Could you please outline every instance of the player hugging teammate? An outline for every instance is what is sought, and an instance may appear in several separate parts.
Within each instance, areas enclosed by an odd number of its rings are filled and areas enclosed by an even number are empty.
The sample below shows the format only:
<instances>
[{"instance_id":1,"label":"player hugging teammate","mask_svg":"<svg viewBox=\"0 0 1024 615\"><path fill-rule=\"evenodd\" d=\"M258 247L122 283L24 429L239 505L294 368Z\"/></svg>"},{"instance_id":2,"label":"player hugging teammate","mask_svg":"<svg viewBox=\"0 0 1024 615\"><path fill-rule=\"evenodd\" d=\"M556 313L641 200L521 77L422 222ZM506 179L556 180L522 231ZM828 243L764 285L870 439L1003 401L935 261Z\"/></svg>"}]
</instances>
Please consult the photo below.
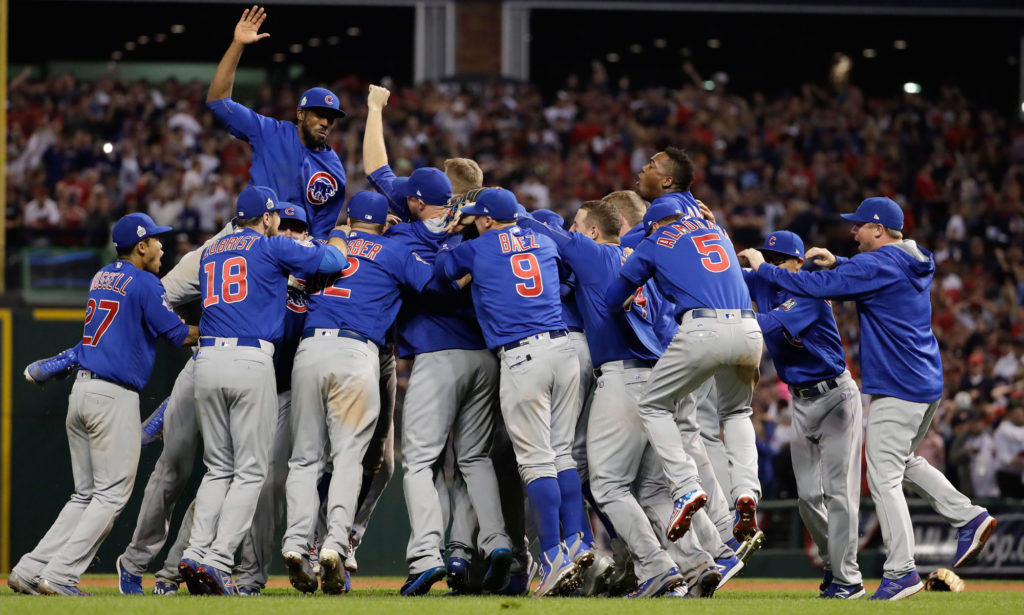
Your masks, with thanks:
<instances>
[{"instance_id":1,"label":"player hugging teammate","mask_svg":"<svg viewBox=\"0 0 1024 615\"><path fill-rule=\"evenodd\" d=\"M736 253L726 231L691 193L694 165L682 151L671 147L653 156L637 177L637 188L583 203L568 229L553 212L527 212L507 188L484 188L480 166L463 158L397 178L388 163L382 123L390 92L370 85L362 158L371 188L345 201L345 168L326 142L334 120L343 116L336 94L316 87L301 95L295 125L262 116L230 99L235 70L245 46L263 38L264 10L246 9L210 86L207 103L227 130L253 147L251 185L237 197L235 221L157 281L163 231L143 214L125 216L112 230L119 258L93 278L81 343L25 369L28 380L39 383L77 371L67 422L76 492L37 547L15 565L7 584L18 593L84 595L76 584L132 492L139 446L162 433L164 447L145 492L132 541L116 563L121 593L143 594L142 576L167 539L170 517L201 445L206 473L152 593L173 596L183 581L194 594L259 596L274 552L281 552L292 585L301 592L347 593L364 530L394 467L395 355L414 361L402 415L403 487L411 528L403 596L423 595L444 578L454 594L710 597L739 572L764 538L757 525L758 484L751 402L765 345L794 398L794 459L800 513L826 565L820 596L848 600L866 595L856 560L862 418L861 392L848 371L828 299L856 301L861 321L863 392L873 395L866 436L868 477L888 552L883 583L872 599L902 599L922 588L913 560L913 531L900 485L912 484L959 532L954 568L974 562L997 523L913 452L928 428L942 392L942 371L930 321L931 254L902 235L902 211L888 198L867 199L850 218L861 255L840 259L786 231L771 234L763 249ZM158 411L140 428L137 398L152 368L154 338L198 346ZM199 329L181 323L171 308L196 299L203 301ZM590 519L596 518L611 540L612 554L599 551ZM530 554L526 503L539 549ZM805 256L822 270L802 271Z\"/></svg>"}]
</instances>

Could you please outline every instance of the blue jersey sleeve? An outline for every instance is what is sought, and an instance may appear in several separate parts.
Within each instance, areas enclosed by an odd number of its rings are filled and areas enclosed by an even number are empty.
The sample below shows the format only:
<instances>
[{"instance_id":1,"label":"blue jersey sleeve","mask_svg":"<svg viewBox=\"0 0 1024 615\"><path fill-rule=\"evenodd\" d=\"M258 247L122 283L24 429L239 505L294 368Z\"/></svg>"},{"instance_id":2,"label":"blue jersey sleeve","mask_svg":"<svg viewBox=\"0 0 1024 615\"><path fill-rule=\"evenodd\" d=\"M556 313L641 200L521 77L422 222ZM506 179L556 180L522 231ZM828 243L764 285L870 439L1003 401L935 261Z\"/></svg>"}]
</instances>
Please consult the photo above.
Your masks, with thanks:
<instances>
[{"instance_id":1,"label":"blue jersey sleeve","mask_svg":"<svg viewBox=\"0 0 1024 615\"><path fill-rule=\"evenodd\" d=\"M780 305L771 310L770 315L777 319L790 335L794 337L801 337L803 332L817 321L819 317L818 306L821 300L802 297L791 297Z\"/></svg>"},{"instance_id":2,"label":"blue jersey sleeve","mask_svg":"<svg viewBox=\"0 0 1024 615\"><path fill-rule=\"evenodd\" d=\"M321 263L324 258L327 246L315 241L298 242L292 239L279 235L267 238L270 243L270 252L277 260L285 272L296 272L319 271ZM341 269L333 269L329 272L335 272Z\"/></svg>"},{"instance_id":3,"label":"blue jersey sleeve","mask_svg":"<svg viewBox=\"0 0 1024 615\"><path fill-rule=\"evenodd\" d=\"M396 193L393 186L394 183L397 178L389 165L384 165L370 174L367 178L369 184L378 192L387 197L391 211L396 215L406 222L411 219L411 215L406 198Z\"/></svg>"},{"instance_id":4,"label":"blue jersey sleeve","mask_svg":"<svg viewBox=\"0 0 1024 615\"><path fill-rule=\"evenodd\" d=\"M873 266L874 258L854 258L844 262L843 266L828 270L792 273L766 263L759 267L757 274L760 278L774 284L784 290L804 297L829 298L840 300L856 300L887 285L892 279L885 274L884 268Z\"/></svg>"},{"instance_id":5,"label":"blue jersey sleeve","mask_svg":"<svg viewBox=\"0 0 1024 615\"><path fill-rule=\"evenodd\" d=\"M437 256L435 263L435 275L443 281L450 281L457 280L472 272L472 267L475 254L475 241L466 241L451 249L447 245L443 245Z\"/></svg>"},{"instance_id":6,"label":"blue jersey sleeve","mask_svg":"<svg viewBox=\"0 0 1024 615\"><path fill-rule=\"evenodd\" d=\"M155 337L163 337L174 346L180 346L188 334L189 328L172 309L160 282L154 277L141 298L143 319L144 324Z\"/></svg>"},{"instance_id":7,"label":"blue jersey sleeve","mask_svg":"<svg viewBox=\"0 0 1024 615\"><path fill-rule=\"evenodd\" d=\"M655 264L649 248L654 245L650 242L639 244L632 254L628 257L619 273L620 277L624 278L632 283L634 287L641 286L654 275L655 269Z\"/></svg>"},{"instance_id":8,"label":"blue jersey sleeve","mask_svg":"<svg viewBox=\"0 0 1024 615\"><path fill-rule=\"evenodd\" d=\"M232 135L252 143L258 143L261 139L261 129L265 123L276 123L273 119L265 117L234 101L230 97L207 103L207 107L213 112L214 116L224 124Z\"/></svg>"},{"instance_id":9,"label":"blue jersey sleeve","mask_svg":"<svg viewBox=\"0 0 1024 615\"><path fill-rule=\"evenodd\" d=\"M434 276L433 266L422 259L419 255L414 252L409 252L405 258L401 274L401 280L403 285L416 292L422 292L431 281Z\"/></svg>"}]
</instances>

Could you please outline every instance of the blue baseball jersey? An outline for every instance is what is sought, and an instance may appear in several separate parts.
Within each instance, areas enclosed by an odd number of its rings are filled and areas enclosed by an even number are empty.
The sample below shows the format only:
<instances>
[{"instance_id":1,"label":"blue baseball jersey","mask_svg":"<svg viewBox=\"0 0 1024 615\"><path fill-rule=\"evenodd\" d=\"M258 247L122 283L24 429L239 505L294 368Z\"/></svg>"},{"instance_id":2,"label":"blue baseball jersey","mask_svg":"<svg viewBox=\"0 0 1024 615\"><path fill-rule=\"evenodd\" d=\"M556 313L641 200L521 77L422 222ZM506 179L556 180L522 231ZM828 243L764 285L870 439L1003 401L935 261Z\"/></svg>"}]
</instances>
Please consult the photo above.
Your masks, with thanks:
<instances>
[{"instance_id":1,"label":"blue baseball jersey","mask_svg":"<svg viewBox=\"0 0 1024 615\"><path fill-rule=\"evenodd\" d=\"M677 206L685 217L693 217L703 219L703 215L695 197L688 191L680 192L666 193L656 198L651 202L651 206L667 203Z\"/></svg>"},{"instance_id":2,"label":"blue baseball jersey","mask_svg":"<svg viewBox=\"0 0 1024 615\"><path fill-rule=\"evenodd\" d=\"M446 294L430 293L418 294L406 293L397 321L398 353L402 358L424 353L450 349L478 350L487 348L473 305L471 289L467 288L456 292ZM389 228L385 236L404 245L405 249L415 253L427 262L433 264L443 242L447 243L450 249L461 243L461 235L451 236L444 232L434 232L421 221L397 224Z\"/></svg>"},{"instance_id":3,"label":"blue baseball jersey","mask_svg":"<svg viewBox=\"0 0 1024 615\"><path fill-rule=\"evenodd\" d=\"M416 293L423 292L434 276L432 266L400 243L387 237L353 230L348 237L348 266L341 272L329 278L324 288L318 292L310 295L306 323L306 328L346 329L360 333L381 346L386 345L386 334L394 322L402 303L402 289Z\"/></svg>"},{"instance_id":4,"label":"blue baseball jersey","mask_svg":"<svg viewBox=\"0 0 1024 615\"><path fill-rule=\"evenodd\" d=\"M584 321L578 305L576 290L577 281L575 273L571 273L566 281L561 286L560 292L562 305L562 314L563 320L569 329L584 329Z\"/></svg>"},{"instance_id":5,"label":"blue baseball jersey","mask_svg":"<svg viewBox=\"0 0 1024 615\"><path fill-rule=\"evenodd\" d=\"M860 327L860 362L863 393L877 395L886 395L917 403L931 403L941 398L943 390L943 373L938 344L931 327L930 287L935 268L931 253L908 240L886 245L873 252L861 253L849 259L840 258L833 270L791 272L766 264L756 272L759 277L797 296L856 301Z\"/></svg>"},{"instance_id":6,"label":"blue baseball jersey","mask_svg":"<svg viewBox=\"0 0 1024 615\"><path fill-rule=\"evenodd\" d=\"M493 349L534 334L566 328L561 312L560 289L560 258L552 240L514 225L503 229L489 231L476 239L462 243L453 249L442 247L434 267L440 279L456 280L467 274L473 274L471 287L474 305L488 347Z\"/></svg>"},{"instance_id":7,"label":"blue baseball jersey","mask_svg":"<svg viewBox=\"0 0 1024 615\"><path fill-rule=\"evenodd\" d=\"M346 176L344 167L337 153L327 146L317 150L311 150L300 141L296 124L263 116L229 98L208 102L208 107L233 135L248 142L252 148L252 165L250 171L250 184L270 187L276 192L280 200L305 205L311 236L326 240L335 226L345 200Z\"/></svg>"},{"instance_id":8,"label":"blue baseball jersey","mask_svg":"<svg viewBox=\"0 0 1024 615\"><path fill-rule=\"evenodd\" d=\"M610 361L634 359L658 360L663 350L655 329L657 316L651 311L645 287L638 288L628 312L609 310L605 297L608 280L614 278L622 266L623 248L619 245L598 243L580 233L553 229L535 220L522 219L521 224L552 239L565 262L573 271L576 277L575 293L594 367Z\"/></svg>"},{"instance_id":9,"label":"blue baseball jersey","mask_svg":"<svg viewBox=\"0 0 1024 615\"><path fill-rule=\"evenodd\" d=\"M188 326L175 314L166 298L162 284L155 275L137 268L128 261L118 260L98 271L92 280L88 297L82 341L78 355L82 368L91 371L99 377L138 390L144 388L152 371L155 355L155 339L161 336L174 346L180 346L188 334Z\"/></svg>"},{"instance_id":10,"label":"blue baseball jersey","mask_svg":"<svg viewBox=\"0 0 1024 615\"><path fill-rule=\"evenodd\" d=\"M388 200L390 210L404 221L410 221L411 215L406 197L400 195L395 192L393 188L393 183L397 177L389 165L384 165L367 176L368 183L378 192L384 195Z\"/></svg>"},{"instance_id":11,"label":"blue baseball jersey","mask_svg":"<svg viewBox=\"0 0 1024 615\"><path fill-rule=\"evenodd\" d=\"M203 302L203 309L200 325L200 336L231 337L256 337L276 344L282 339L288 276L290 272L317 271L327 246L311 241L301 242L282 236L267 237L250 228L242 228L218 240L203 250L200 262L200 289Z\"/></svg>"},{"instance_id":12,"label":"blue baseball jersey","mask_svg":"<svg viewBox=\"0 0 1024 615\"><path fill-rule=\"evenodd\" d=\"M291 375L294 358L305 324L308 302L308 296L304 288L299 288L288 285L287 290L287 299L285 307L282 338L275 348L274 362L278 392L290 391L291 386ZM293 274L301 285L313 276L307 274Z\"/></svg>"},{"instance_id":13,"label":"blue baseball jersey","mask_svg":"<svg viewBox=\"0 0 1024 615\"><path fill-rule=\"evenodd\" d=\"M743 275L757 310L757 319L761 327L766 345L771 355L780 379L784 382L799 388L840 375L846 368L844 351L831 306L826 300L795 296L760 278L751 270L744 270Z\"/></svg>"},{"instance_id":14,"label":"blue baseball jersey","mask_svg":"<svg viewBox=\"0 0 1024 615\"><path fill-rule=\"evenodd\" d=\"M627 260L619 275L634 288L640 286L653 277L658 288L665 298L675 305L675 315L677 319L687 311L697 308L726 309L750 309L750 297L732 244L726 232L715 224L701 218L689 217L661 228L638 244L634 252Z\"/></svg>"}]
</instances>

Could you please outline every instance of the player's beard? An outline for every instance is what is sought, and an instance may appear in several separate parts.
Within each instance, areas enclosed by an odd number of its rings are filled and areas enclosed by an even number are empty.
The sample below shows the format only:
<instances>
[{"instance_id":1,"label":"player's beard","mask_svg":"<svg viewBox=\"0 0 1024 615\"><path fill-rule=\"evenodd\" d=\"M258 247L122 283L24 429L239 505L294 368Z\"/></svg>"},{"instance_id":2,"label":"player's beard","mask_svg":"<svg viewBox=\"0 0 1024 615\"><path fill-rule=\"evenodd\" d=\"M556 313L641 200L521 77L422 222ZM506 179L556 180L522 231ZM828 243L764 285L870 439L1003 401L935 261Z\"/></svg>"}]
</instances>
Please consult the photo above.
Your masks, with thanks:
<instances>
[{"instance_id":1,"label":"player's beard","mask_svg":"<svg viewBox=\"0 0 1024 615\"><path fill-rule=\"evenodd\" d=\"M330 131L325 132L323 137L320 137L315 131L311 130L307 124L303 122L300 126L300 130L302 131L303 141L310 144L315 147L323 147L326 143L326 139Z\"/></svg>"}]
</instances>

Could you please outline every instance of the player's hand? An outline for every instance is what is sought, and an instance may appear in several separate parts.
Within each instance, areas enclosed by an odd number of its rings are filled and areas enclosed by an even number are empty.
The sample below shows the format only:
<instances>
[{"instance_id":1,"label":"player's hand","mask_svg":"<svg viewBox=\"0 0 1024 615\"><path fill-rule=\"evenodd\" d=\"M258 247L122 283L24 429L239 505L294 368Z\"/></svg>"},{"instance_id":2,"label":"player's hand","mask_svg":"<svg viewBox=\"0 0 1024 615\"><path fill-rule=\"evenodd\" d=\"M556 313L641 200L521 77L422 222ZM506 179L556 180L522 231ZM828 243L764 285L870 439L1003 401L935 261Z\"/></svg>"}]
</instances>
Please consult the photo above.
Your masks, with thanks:
<instances>
[{"instance_id":1,"label":"player's hand","mask_svg":"<svg viewBox=\"0 0 1024 615\"><path fill-rule=\"evenodd\" d=\"M836 257L828 250L824 248L813 247L806 251L805 259L813 262L822 269L832 269L836 264Z\"/></svg>"},{"instance_id":2,"label":"player's hand","mask_svg":"<svg viewBox=\"0 0 1024 615\"><path fill-rule=\"evenodd\" d=\"M461 290L471 283L472 279L472 274L467 274L460 279L456 282Z\"/></svg>"},{"instance_id":3,"label":"player's hand","mask_svg":"<svg viewBox=\"0 0 1024 615\"><path fill-rule=\"evenodd\" d=\"M387 218L384 229L385 231L391 227L398 224L402 222L401 218L394 214L387 214Z\"/></svg>"},{"instance_id":4,"label":"player's hand","mask_svg":"<svg viewBox=\"0 0 1024 615\"><path fill-rule=\"evenodd\" d=\"M383 109L387 104L390 94L389 90L380 86L371 84L369 87L368 102L368 106L372 109Z\"/></svg>"},{"instance_id":5,"label":"player's hand","mask_svg":"<svg viewBox=\"0 0 1024 615\"><path fill-rule=\"evenodd\" d=\"M698 205L703 216L705 220L707 220L713 223L716 223L716 219L715 216L708 206L701 201L697 200Z\"/></svg>"},{"instance_id":6,"label":"player's hand","mask_svg":"<svg viewBox=\"0 0 1024 615\"><path fill-rule=\"evenodd\" d=\"M625 264L627 258L634 252L633 248L625 247L622 251L621 264Z\"/></svg>"},{"instance_id":7,"label":"player's hand","mask_svg":"<svg viewBox=\"0 0 1024 615\"><path fill-rule=\"evenodd\" d=\"M741 265L745 259L750 267L756 272L765 261L763 255L760 251L753 248L748 248L738 253Z\"/></svg>"},{"instance_id":8,"label":"player's hand","mask_svg":"<svg viewBox=\"0 0 1024 615\"><path fill-rule=\"evenodd\" d=\"M270 33L259 33L258 30L265 20L267 15L263 8L255 5L250 9L244 10L241 18L235 28L234 33L234 42L247 45L270 36Z\"/></svg>"}]
</instances>

